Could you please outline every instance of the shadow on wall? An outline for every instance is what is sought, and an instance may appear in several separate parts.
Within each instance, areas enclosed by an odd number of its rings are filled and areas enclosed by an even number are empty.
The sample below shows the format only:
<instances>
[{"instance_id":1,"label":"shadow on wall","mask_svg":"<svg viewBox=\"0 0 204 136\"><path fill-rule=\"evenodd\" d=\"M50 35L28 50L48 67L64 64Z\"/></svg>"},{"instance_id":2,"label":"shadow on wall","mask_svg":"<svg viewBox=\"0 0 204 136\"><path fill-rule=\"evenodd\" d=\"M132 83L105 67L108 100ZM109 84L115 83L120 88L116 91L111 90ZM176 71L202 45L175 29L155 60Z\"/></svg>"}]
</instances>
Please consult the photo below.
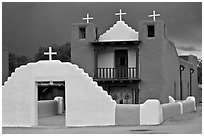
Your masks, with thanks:
<instances>
[{"instance_id":1,"label":"shadow on wall","mask_svg":"<svg viewBox=\"0 0 204 136\"><path fill-rule=\"evenodd\" d=\"M57 105L58 105L56 100L41 100L43 101L38 101L38 118L40 118L52 116L57 115L57 107L58 109Z\"/></svg>"}]
</instances>

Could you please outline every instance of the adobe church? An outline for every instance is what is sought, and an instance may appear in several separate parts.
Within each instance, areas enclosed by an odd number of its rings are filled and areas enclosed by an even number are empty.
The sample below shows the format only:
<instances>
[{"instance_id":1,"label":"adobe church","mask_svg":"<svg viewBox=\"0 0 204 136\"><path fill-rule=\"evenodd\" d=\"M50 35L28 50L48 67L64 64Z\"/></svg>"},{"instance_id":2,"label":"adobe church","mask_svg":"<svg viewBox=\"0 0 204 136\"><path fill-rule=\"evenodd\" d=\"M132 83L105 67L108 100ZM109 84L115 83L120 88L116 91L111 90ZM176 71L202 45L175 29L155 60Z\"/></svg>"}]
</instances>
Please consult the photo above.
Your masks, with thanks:
<instances>
[{"instance_id":1,"label":"adobe church","mask_svg":"<svg viewBox=\"0 0 204 136\"><path fill-rule=\"evenodd\" d=\"M116 102L118 104L134 104L143 103L148 99L154 98L159 100L162 104L168 102L168 96L171 96L178 100L183 100L192 95L196 97L196 101L199 96L198 92L197 69L197 57L192 55L179 57L177 51L173 42L168 39L167 34L167 29L163 21L154 19L160 14L156 14L154 10L152 15L148 16L153 18L153 20L147 20L139 22L139 30L137 31L127 25L125 21L121 19L124 14L120 8L120 12L114 15L119 15L120 19L108 30L104 33L100 35L100 27L97 25L89 22L90 18L88 13L86 18L82 18L88 22L84 23L76 23L72 25L71 52L71 62L76 64L86 72L101 86L108 92Z\"/></svg>"},{"instance_id":2,"label":"adobe church","mask_svg":"<svg viewBox=\"0 0 204 136\"><path fill-rule=\"evenodd\" d=\"M89 22L90 17L87 13L86 23L73 24L72 30L71 53L71 62L62 62L58 60L52 60L52 55L56 54L49 46L49 52L43 53L49 56L49 60L41 60L37 62L32 62L17 68L15 70L7 80L2 87L2 126L12 127L21 126L25 127L40 126L40 119L44 117L56 115L59 102L54 97L59 96L64 97L65 112L64 114L65 126L93 126L118 125L118 115L123 112L118 104L126 104L125 107L134 106L134 114L127 114L130 110L125 111L124 117L127 122L128 115L135 115L139 119L133 124L151 124L146 115L148 110L152 111L152 108L156 106L154 110L158 112L156 119L158 125L163 121L160 103L168 103L168 97L171 96L177 100L185 100L189 96L194 96L197 101L199 96L197 78L197 58L191 55L187 56L178 56L174 43L167 38L167 32L164 23L155 19L159 14L154 13L148 17L153 17L153 21L142 21L139 25L139 32L128 26L122 19L123 12L120 9L120 13L115 13L121 17L111 28L101 35L99 26ZM195 102L190 102L193 106L193 110ZM129 104L138 104L142 105L126 105ZM47 101L41 101L46 99L50 99ZM148 100L149 99L158 99L156 100Z\"/></svg>"}]
</instances>

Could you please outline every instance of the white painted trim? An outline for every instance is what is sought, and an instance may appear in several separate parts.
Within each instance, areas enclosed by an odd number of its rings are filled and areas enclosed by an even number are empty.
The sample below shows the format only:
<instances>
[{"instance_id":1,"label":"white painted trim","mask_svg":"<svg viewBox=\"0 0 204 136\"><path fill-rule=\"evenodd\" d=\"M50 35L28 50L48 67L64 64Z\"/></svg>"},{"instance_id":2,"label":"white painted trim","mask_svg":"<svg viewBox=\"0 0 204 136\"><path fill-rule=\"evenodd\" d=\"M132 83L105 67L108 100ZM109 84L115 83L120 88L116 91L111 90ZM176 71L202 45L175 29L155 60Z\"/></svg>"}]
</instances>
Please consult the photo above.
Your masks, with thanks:
<instances>
[{"instance_id":1,"label":"white painted trim","mask_svg":"<svg viewBox=\"0 0 204 136\"><path fill-rule=\"evenodd\" d=\"M193 96L189 96L185 99L188 101L189 100L194 102L194 109L196 112L196 104L195 97Z\"/></svg>"},{"instance_id":2,"label":"white painted trim","mask_svg":"<svg viewBox=\"0 0 204 136\"><path fill-rule=\"evenodd\" d=\"M35 94L35 99L34 97L35 105L34 111L35 109L34 113L35 111L35 113L34 117L35 115L34 120L34 126L38 126L38 91L37 82L36 81L32 81L34 82Z\"/></svg>"},{"instance_id":3,"label":"white painted trim","mask_svg":"<svg viewBox=\"0 0 204 136\"><path fill-rule=\"evenodd\" d=\"M183 112L183 106L181 102L176 102L179 103L180 107L180 113L182 116Z\"/></svg>"},{"instance_id":4,"label":"white painted trim","mask_svg":"<svg viewBox=\"0 0 204 136\"><path fill-rule=\"evenodd\" d=\"M175 103L175 101L173 97L171 96L167 97L169 98L169 103Z\"/></svg>"},{"instance_id":5,"label":"white painted trim","mask_svg":"<svg viewBox=\"0 0 204 136\"><path fill-rule=\"evenodd\" d=\"M148 100L144 102L146 103L140 105L140 125L157 125L162 123L163 121L163 116L162 109L160 103L160 101L156 99L148 99Z\"/></svg>"}]
</instances>

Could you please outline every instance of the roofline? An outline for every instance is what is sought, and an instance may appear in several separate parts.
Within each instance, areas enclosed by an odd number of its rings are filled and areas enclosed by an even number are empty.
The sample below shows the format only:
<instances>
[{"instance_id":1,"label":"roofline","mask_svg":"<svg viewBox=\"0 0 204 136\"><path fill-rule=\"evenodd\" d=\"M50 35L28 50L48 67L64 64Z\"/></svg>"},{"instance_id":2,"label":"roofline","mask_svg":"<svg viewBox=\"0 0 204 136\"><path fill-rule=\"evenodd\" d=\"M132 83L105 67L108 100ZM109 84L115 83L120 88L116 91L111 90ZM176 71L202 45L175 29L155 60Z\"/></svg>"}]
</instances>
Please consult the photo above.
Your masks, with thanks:
<instances>
[{"instance_id":1,"label":"roofline","mask_svg":"<svg viewBox=\"0 0 204 136\"><path fill-rule=\"evenodd\" d=\"M104 45L102 44L116 44L114 43L121 44L126 44L130 43L133 44L131 43L138 44L142 41L136 40L132 41L94 41L90 43L97 45L96 44Z\"/></svg>"}]
</instances>

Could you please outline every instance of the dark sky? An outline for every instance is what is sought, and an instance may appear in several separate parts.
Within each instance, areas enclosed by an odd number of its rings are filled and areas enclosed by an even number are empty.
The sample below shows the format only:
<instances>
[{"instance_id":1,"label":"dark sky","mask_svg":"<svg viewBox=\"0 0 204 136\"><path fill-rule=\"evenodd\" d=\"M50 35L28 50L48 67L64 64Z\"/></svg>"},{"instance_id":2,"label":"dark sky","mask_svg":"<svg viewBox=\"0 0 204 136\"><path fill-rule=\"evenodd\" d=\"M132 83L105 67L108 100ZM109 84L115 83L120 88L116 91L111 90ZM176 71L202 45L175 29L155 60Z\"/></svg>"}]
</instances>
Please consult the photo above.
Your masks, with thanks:
<instances>
[{"instance_id":1,"label":"dark sky","mask_svg":"<svg viewBox=\"0 0 204 136\"><path fill-rule=\"evenodd\" d=\"M2 45L8 49L11 52L18 54L34 56L37 51L39 46L46 46L54 44L60 45L69 41L70 43L71 33L71 27L72 23L76 23L85 22L81 20L88 13L95 19L90 21L100 26L102 33L104 32L116 23L120 18L114 14L121 8L123 12L128 13L122 19L131 27L136 30L138 30L138 25L141 20L149 20L148 16L154 10L162 15L156 18L165 22L169 39L175 43L179 54L194 54L201 58L202 34L202 2L189 3L176 3L178 2L170 3L165 2L163 3L137 2L129 3L131 2L123 3L106 3L108 2L100 3L97 2L93 3L88 2L84 3L46 3L37 2L35 3L10 3L2 3Z\"/></svg>"}]
</instances>

